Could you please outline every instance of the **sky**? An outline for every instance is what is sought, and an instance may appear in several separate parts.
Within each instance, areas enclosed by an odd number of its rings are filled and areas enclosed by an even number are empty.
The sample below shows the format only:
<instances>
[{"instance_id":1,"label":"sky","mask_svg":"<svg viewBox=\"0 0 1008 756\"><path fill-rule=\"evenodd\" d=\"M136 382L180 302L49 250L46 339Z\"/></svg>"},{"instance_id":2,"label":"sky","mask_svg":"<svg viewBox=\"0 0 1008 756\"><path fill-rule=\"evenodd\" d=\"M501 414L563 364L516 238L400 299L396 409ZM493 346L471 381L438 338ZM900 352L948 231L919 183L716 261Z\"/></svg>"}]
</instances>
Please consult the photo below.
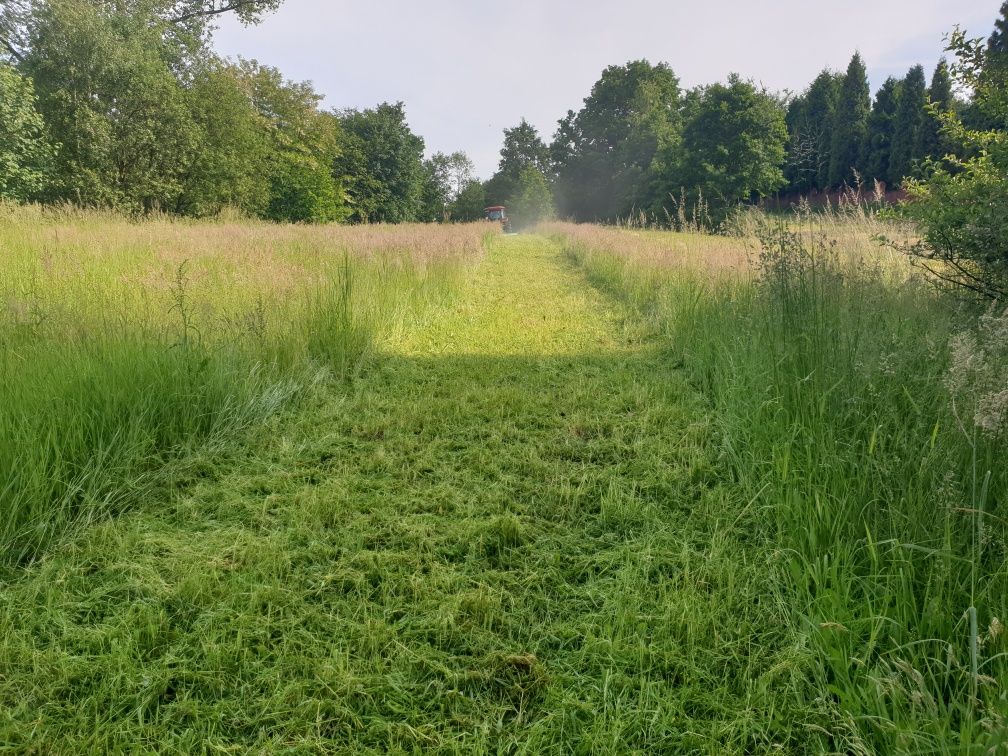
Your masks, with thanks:
<instances>
[{"instance_id":1,"label":"sky","mask_svg":"<svg viewBox=\"0 0 1008 756\"><path fill-rule=\"evenodd\" d=\"M219 54L249 58L277 67L290 79L312 81L330 108L366 108L382 102L404 101L410 127L425 139L428 152L464 150L475 162L478 175L487 179L496 169L504 130L525 118L537 127L547 143L567 110L577 110L605 67L637 59L670 63L685 88L722 80L735 71L775 91L802 91L824 66L843 71L856 48L865 59L874 91L890 74L902 77L910 66L920 62L930 72L942 54L943 36L959 24L974 36L989 35L1002 0L847 0L840 2L785 0L514 0L508 2L369 0L286 0L281 9L251 28L225 19L214 40Z\"/></svg>"}]
</instances>

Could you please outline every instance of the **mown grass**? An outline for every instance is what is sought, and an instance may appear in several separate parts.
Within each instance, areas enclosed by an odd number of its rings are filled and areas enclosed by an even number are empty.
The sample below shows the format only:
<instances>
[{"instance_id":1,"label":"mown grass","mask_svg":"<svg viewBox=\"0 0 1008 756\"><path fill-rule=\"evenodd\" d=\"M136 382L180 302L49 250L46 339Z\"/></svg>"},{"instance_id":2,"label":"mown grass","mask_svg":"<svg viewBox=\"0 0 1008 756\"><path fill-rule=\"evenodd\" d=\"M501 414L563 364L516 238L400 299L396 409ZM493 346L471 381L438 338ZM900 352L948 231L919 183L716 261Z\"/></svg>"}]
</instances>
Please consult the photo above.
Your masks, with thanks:
<instances>
[{"instance_id":1,"label":"mown grass","mask_svg":"<svg viewBox=\"0 0 1008 756\"><path fill-rule=\"evenodd\" d=\"M717 474L751 501L759 513L753 533L776 548L789 568L777 600L788 607L790 623L816 656L815 695L829 715L813 722L813 749L847 753L926 753L995 752L1008 746L1006 692L1008 656L1001 624L1008 611L1006 429L1002 417L983 416L965 384L1003 385L1008 373L1004 345L977 349L978 340L958 340L974 348L950 355L949 341L957 330L976 331L976 310L943 297L872 240L879 231L894 232L869 218L841 225L844 237L835 245L836 218L802 219L765 223L758 254L726 275L723 252L713 260L683 254L683 236L654 234L642 244L629 232L552 229L596 284L627 302L667 342L707 402L721 450Z\"/></svg>"},{"instance_id":2,"label":"mown grass","mask_svg":"<svg viewBox=\"0 0 1008 756\"><path fill-rule=\"evenodd\" d=\"M811 658L774 589L787 562L752 534L757 512L719 473L717 432L703 401L669 353L586 281L559 248L535 237L500 238L456 297L431 310L424 327L399 329L349 387L325 386L297 412L268 418L245 446L202 451L174 466L174 484L118 517L84 529L8 583L0 597L0 739L12 751L42 744L55 752L108 750L402 753L742 753L807 750L807 723L822 716L808 681Z\"/></svg>"},{"instance_id":3,"label":"mown grass","mask_svg":"<svg viewBox=\"0 0 1008 756\"><path fill-rule=\"evenodd\" d=\"M148 493L166 461L199 443L238 436L323 380L339 380L353 372L379 335L423 310L423 299L440 297L458 275L460 267L478 258L485 229L479 226L440 231L425 228L301 229L249 224L191 224L167 221L136 224L103 215L4 208L0 224L0 471L0 562L10 565L32 558L69 525L99 518Z\"/></svg>"}]
</instances>

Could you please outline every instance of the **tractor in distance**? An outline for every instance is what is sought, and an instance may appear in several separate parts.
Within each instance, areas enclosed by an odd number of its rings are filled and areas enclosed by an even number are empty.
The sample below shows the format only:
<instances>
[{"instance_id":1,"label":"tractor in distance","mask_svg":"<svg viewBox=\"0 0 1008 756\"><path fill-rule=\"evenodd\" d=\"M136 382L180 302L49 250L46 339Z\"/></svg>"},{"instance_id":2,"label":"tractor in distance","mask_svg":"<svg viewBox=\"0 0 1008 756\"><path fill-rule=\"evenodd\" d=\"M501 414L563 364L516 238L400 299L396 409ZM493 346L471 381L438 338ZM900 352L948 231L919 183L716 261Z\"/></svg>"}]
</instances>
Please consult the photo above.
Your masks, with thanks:
<instances>
[{"instance_id":1,"label":"tractor in distance","mask_svg":"<svg viewBox=\"0 0 1008 756\"><path fill-rule=\"evenodd\" d=\"M488 221L495 221L500 222L503 231L508 234L511 230L511 223L508 217L504 206L497 205L485 207L485 219Z\"/></svg>"}]
</instances>

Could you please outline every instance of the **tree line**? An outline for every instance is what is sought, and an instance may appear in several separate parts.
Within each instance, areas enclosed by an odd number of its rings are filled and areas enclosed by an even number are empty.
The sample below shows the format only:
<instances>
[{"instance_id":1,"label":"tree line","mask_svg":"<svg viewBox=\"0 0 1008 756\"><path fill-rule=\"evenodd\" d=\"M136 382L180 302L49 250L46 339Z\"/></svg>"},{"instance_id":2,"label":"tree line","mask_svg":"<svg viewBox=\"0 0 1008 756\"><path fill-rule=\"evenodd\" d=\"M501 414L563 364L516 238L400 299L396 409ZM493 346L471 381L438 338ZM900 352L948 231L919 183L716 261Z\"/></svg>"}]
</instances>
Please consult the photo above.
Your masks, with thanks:
<instances>
[{"instance_id":1,"label":"tree line","mask_svg":"<svg viewBox=\"0 0 1008 756\"><path fill-rule=\"evenodd\" d=\"M484 185L487 202L510 204L543 181L551 188L553 205L558 215L580 221L613 221L634 216L669 225L716 223L737 205L781 193L801 195L857 187L896 189L929 175L937 163L968 157L962 140L950 138L946 126L949 117L961 118L967 129L1001 128L975 100L955 97L952 68L943 58L928 78L923 67L915 64L902 79L889 77L872 98L864 60L855 52L845 72L823 70L801 94L775 93L735 74L725 82L684 90L670 65L642 60L606 68L579 110L565 115L548 145L526 120L506 131L498 173ZM1008 2L985 48L995 50L1008 17Z\"/></svg>"},{"instance_id":2,"label":"tree line","mask_svg":"<svg viewBox=\"0 0 1008 756\"><path fill-rule=\"evenodd\" d=\"M249 215L281 221L392 222L476 219L486 205L505 204L515 217L530 221L550 212L579 221L612 221L641 214L653 222L679 226L691 221L715 224L737 205L780 193L805 194L878 181L894 189L922 176L945 157L968 157L945 128L950 115L974 129L992 126L982 108L953 94L954 69L942 60L928 79L922 66L913 66L902 79L889 78L872 98L864 62L856 52L844 73L825 70L799 95L774 93L736 74L724 82L684 90L670 65L639 60L605 69L577 112L568 111L548 144L526 120L505 131L498 171L482 183L464 152L425 157L425 141L409 128L402 103L384 103L370 109L327 111L311 83L288 81L277 69L249 60L226 61L212 52L214 20L227 13L254 24L283 0L7 0L0 5L0 131L0 197L21 201L62 202L140 212L158 211L200 217L233 207ZM1008 16L1005 4L998 29Z\"/></svg>"},{"instance_id":3,"label":"tree line","mask_svg":"<svg viewBox=\"0 0 1008 756\"><path fill-rule=\"evenodd\" d=\"M683 91L673 70L665 63L654 65L642 60L606 69L577 113L570 111L561 121L550 145L525 121L506 131L499 171L485 186L488 201L505 203L529 180L528 169L537 169L552 189L556 210L561 216L583 221L613 221L642 213L654 221L676 223L699 208L714 219L736 205L783 192L801 194L881 182L892 189L921 174L927 161L942 158L955 148L941 133L943 114L957 109L970 113L971 104L954 100L949 65L941 60L927 85L923 67L915 65L901 81L890 77L871 99L865 63L856 52L844 74L824 70L805 91L795 96L775 94L735 74L725 82Z\"/></svg>"},{"instance_id":4,"label":"tree line","mask_svg":"<svg viewBox=\"0 0 1008 756\"><path fill-rule=\"evenodd\" d=\"M277 221L330 222L389 222L442 220L449 215L467 186L475 181L472 162L461 152L424 158L425 142L409 128L402 103L384 103L370 109L327 111L311 83L289 81L276 69L251 60L226 61L215 54L210 43L215 20L227 12L247 23L256 23L281 0L4 0L0 7L0 130L0 198L112 208L137 213L156 211L196 217L213 215L226 208Z\"/></svg>"}]
</instances>

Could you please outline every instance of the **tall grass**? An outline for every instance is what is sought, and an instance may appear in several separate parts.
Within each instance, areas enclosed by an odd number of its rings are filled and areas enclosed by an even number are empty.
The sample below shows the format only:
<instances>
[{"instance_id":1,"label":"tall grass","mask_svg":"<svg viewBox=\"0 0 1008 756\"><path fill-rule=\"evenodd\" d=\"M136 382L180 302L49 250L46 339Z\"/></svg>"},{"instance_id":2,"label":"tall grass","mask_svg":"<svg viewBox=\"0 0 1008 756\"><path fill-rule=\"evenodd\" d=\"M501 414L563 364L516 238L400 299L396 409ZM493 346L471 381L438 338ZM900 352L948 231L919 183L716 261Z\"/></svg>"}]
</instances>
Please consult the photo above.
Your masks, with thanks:
<instances>
[{"instance_id":1,"label":"tall grass","mask_svg":"<svg viewBox=\"0 0 1008 756\"><path fill-rule=\"evenodd\" d=\"M167 460L193 445L230 437L273 413L320 381L352 377L383 333L406 324L430 299L444 297L461 268L481 253L485 225L436 229L429 227L302 228L254 224L197 224L158 220L135 224L114 216L71 211L47 213L34 208L0 209L0 561L9 564L32 558L69 524L99 517L143 495Z\"/></svg>"},{"instance_id":2,"label":"tall grass","mask_svg":"<svg viewBox=\"0 0 1008 756\"><path fill-rule=\"evenodd\" d=\"M996 751L1007 746L1008 647L1000 626L1008 611L1008 435L1004 416L960 409L979 406L964 385L982 384L988 407L998 407L998 385L1008 392L1008 350L993 345L1001 321L992 314L978 336L975 312L916 279L908 265L873 245L879 222L869 217L843 219L836 216L755 222L748 265L725 266L725 259L742 260L743 239L724 240L724 249L697 259L681 251L716 246L717 241L667 236L664 255L659 242L624 232L584 229L565 235L568 250L598 284L622 296L669 341L693 381L707 396L720 433L722 474L738 487L740 499L760 507L761 535L776 548L787 566L781 599L793 608L794 629L817 652L819 697L827 715L808 726L820 749L848 753Z\"/></svg>"}]
</instances>

